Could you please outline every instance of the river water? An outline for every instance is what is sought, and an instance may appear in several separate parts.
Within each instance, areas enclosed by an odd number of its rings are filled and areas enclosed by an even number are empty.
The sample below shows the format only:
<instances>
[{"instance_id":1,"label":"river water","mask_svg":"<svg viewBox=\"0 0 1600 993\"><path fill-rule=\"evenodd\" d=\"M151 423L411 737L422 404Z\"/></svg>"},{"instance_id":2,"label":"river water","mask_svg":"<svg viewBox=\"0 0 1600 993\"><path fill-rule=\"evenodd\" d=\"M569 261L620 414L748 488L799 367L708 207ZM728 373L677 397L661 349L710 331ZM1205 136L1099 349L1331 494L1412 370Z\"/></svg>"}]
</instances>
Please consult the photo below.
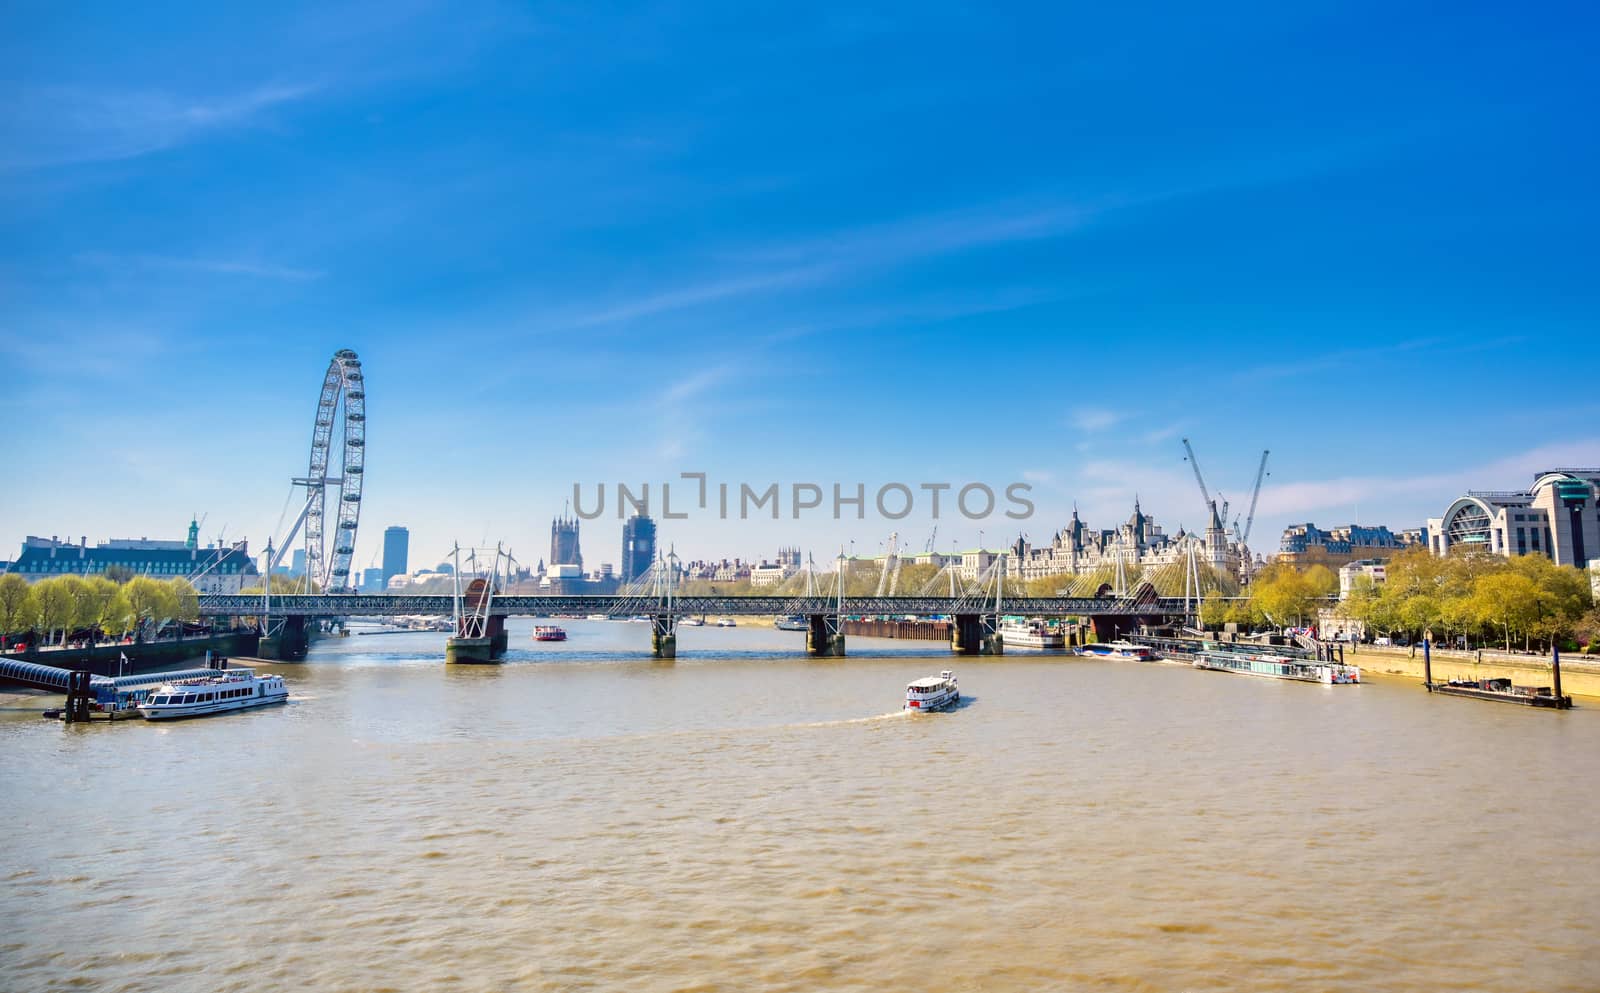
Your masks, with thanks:
<instances>
[{"instance_id":1,"label":"river water","mask_svg":"<svg viewBox=\"0 0 1600 993\"><path fill-rule=\"evenodd\" d=\"M508 665L446 668L439 634L361 636L317 642L307 663L280 665L294 695L286 707L171 724L60 725L18 708L0 714L0 789L6 837L0 845L0 987L9 990L711 990L1592 991L1600 988L1600 706L1561 714L1428 695L1408 680L1325 688L1154 664L1029 657L953 660L935 644L851 639L846 660L805 661L802 635L752 627L683 629L677 662L651 662L645 625L571 621L566 644L535 647L528 622L513 621ZM969 698L957 712L907 718L899 709L906 681L954 666Z\"/></svg>"}]
</instances>

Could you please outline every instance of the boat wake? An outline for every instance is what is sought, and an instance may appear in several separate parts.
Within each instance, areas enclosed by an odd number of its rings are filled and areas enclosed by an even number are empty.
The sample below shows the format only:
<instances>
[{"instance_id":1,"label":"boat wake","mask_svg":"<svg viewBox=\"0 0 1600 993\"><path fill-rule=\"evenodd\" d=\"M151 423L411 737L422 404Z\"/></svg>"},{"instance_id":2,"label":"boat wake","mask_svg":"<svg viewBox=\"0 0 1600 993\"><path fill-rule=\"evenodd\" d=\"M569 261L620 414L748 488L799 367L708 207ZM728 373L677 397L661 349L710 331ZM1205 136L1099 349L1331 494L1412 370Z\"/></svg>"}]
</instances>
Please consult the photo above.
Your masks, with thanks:
<instances>
[{"instance_id":1,"label":"boat wake","mask_svg":"<svg viewBox=\"0 0 1600 993\"><path fill-rule=\"evenodd\" d=\"M874 716L789 724L779 726L783 728L818 728L866 724L903 718L909 715L909 711L902 709Z\"/></svg>"}]
</instances>

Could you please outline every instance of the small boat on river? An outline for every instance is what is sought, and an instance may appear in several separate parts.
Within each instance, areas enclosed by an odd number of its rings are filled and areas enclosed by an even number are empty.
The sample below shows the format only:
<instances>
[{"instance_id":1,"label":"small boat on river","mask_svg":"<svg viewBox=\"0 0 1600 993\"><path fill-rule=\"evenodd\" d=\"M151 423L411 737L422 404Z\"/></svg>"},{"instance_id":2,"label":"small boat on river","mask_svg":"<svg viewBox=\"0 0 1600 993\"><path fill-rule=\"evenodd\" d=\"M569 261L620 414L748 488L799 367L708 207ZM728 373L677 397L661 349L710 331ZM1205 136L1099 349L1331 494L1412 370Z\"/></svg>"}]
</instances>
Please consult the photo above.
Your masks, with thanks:
<instances>
[{"instance_id":1,"label":"small boat on river","mask_svg":"<svg viewBox=\"0 0 1600 993\"><path fill-rule=\"evenodd\" d=\"M911 682L907 687L904 708L915 713L923 713L954 707L959 701L959 692L956 677L952 671L946 670L936 677L925 677Z\"/></svg>"},{"instance_id":2,"label":"small boat on river","mask_svg":"<svg viewBox=\"0 0 1600 993\"><path fill-rule=\"evenodd\" d=\"M1146 646L1124 641L1086 644L1078 648L1078 655L1087 657L1142 661L1155 661L1158 657L1155 652ZM1010 644L1009 635L1006 644Z\"/></svg>"},{"instance_id":3,"label":"small boat on river","mask_svg":"<svg viewBox=\"0 0 1600 993\"><path fill-rule=\"evenodd\" d=\"M535 625L533 635L534 640L540 642L559 642L567 640L567 634L562 627L554 625Z\"/></svg>"}]
</instances>

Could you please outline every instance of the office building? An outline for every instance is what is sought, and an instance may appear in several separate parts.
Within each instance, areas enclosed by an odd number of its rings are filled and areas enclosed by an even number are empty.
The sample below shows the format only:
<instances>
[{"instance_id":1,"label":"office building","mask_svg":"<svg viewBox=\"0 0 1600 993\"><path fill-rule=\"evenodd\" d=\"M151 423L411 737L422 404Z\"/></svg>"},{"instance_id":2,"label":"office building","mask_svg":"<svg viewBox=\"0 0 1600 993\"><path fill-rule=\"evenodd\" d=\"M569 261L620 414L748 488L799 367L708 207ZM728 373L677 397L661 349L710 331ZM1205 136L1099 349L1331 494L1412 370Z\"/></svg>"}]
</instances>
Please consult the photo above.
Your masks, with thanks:
<instances>
[{"instance_id":1,"label":"office building","mask_svg":"<svg viewBox=\"0 0 1600 993\"><path fill-rule=\"evenodd\" d=\"M1451 503L1441 518L1430 519L1426 530L1430 549L1437 556L1469 550L1504 556L1541 554L1558 564L1584 568L1600 556L1600 468L1556 468L1537 474L1530 489L1514 491L1471 491Z\"/></svg>"},{"instance_id":2,"label":"office building","mask_svg":"<svg viewBox=\"0 0 1600 993\"><path fill-rule=\"evenodd\" d=\"M390 526L384 530L382 562L382 585L385 589L394 576L408 574L408 557L409 535L408 529L403 526Z\"/></svg>"}]
</instances>

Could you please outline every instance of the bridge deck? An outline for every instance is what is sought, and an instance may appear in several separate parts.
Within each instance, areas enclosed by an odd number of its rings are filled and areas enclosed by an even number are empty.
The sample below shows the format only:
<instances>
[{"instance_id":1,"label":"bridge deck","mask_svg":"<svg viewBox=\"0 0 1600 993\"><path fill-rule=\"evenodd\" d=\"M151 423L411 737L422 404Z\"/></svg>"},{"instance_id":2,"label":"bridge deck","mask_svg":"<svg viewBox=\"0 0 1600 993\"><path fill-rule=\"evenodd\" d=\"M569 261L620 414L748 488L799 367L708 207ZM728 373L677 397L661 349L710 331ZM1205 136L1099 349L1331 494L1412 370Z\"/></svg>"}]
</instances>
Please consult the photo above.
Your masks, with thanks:
<instances>
[{"instance_id":1,"label":"bridge deck","mask_svg":"<svg viewBox=\"0 0 1600 993\"><path fill-rule=\"evenodd\" d=\"M416 615L448 615L453 611L451 595L386 595L315 594L271 596L271 616L338 617ZM1104 598L1020 597L1002 599L1003 613L1030 616L1179 616L1187 613L1183 599L1153 597L1138 601ZM535 616L604 614L615 616L658 613L660 608L654 597L507 595L493 598L493 614ZM830 597L684 596L672 600L675 615L832 615L840 612L837 599ZM853 616L941 615L992 613L994 601L962 598L911 596L885 597L844 597L842 613ZM213 617L262 615L264 599L258 595L209 595L200 597L200 615Z\"/></svg>"}]
</instances>

